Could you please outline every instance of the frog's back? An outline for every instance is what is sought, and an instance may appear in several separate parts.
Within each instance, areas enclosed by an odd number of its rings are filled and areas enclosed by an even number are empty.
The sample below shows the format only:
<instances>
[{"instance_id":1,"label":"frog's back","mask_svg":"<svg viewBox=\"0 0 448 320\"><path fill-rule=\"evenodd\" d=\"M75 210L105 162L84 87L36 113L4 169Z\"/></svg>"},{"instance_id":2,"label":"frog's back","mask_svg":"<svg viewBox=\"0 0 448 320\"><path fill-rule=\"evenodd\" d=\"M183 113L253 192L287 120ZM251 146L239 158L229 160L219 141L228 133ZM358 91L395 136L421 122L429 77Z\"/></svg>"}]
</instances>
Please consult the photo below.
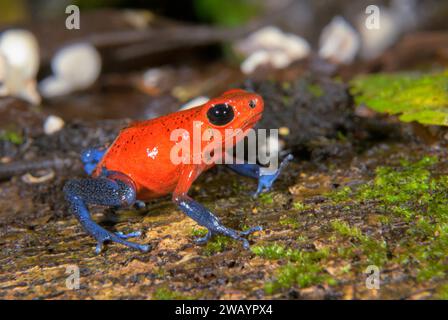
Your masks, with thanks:
<instances>
[{"instance_id":1,"label":"frog's back","mask_svg":"<svg viewBox=\"0 0 448 320\"><path fill-rule=\"evenodd\" d=\"M168 194L174 190L180 175L180 167L172 162L170 158L171 151L176 142L170 140L171 132L176 129L183 129L191 131L193 121L197 116L200 111L199 107L192 109L178 112L150 120L136 122L121 131L117 138L109 148L105 155L97 167L95 174L98 175L103 166L108 170L121 172L129 176L135 182L137 189L137 198L144 200L161 196Z\"/></svg>"}]
</instances>

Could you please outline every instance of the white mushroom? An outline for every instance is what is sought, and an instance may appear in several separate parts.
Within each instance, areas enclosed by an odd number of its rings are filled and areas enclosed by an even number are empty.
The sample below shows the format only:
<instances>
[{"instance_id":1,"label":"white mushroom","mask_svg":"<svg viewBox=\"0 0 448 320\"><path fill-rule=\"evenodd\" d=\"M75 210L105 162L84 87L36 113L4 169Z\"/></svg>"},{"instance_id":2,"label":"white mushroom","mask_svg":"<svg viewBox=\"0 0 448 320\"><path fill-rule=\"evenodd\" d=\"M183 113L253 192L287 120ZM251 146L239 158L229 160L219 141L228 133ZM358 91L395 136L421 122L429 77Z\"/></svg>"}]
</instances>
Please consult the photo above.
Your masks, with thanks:
<instances>
[{"instance_id":1,"label":"white mushroom","mask_svg":"<svg viewBox=\"0 0 448 320\"><path fill-rule=\"evenodd\" d=\"M35 80L39 67L39 49L37 41L33 34L29 31L17 29L14 29L3 32L0 36L0 83L0 95L6 96L7 95L18 97L26 100L34 104L40 104L40 97L36 90L36 84Z\"/></svg>"},{"instance_id":2,"label":"white mushroom","mask_svg":"<svg viewBox=\"0 0 448 320\"><path fill-rule=\"evenodd\" d=\"M39 49L37 41L33 34L31 32L24 30L14 29L12 30L8 30L1 34L0 41L0 50L7 60L10 67L14 68L21 71L24 77L29 78L34 78L38 72L39 66Z\"/></svg>"},{"instance_id":3,"label":"white mushroom","mask_svg":"<svg viewBox=\"0 0 448 320\"><path fill-rule=\"evenodd\" d=\"M254 72L257 68L259 66L265 65L269 64L270 60L270 56L268 52L264 50L259 50L257 51L256 51L250 55L242 62L240 67L242 72L245 74L250 74Z\"/></svg>"},{"instance_id":4,"label":"white mushroom","mask_svg":"<svg viewBox=\"0 0 448 320\"><path fill-rule=\"evenodd\" d=\"M65 124L63 120L59 117L54 115L51 115L47 117L44 123L44 130L45 134L50 135L60 130L64 127Z\"/></svg>"},{"instance_id":5,"label":"white mushroom","mask_svg":"<svg viewBox=\"0 0 448 320\"><path fill-rule=\"evenodd\" d=\"M268 26L257 31L246 38L237 42L234 47L235 51L245 56L246 58L241 65L242 73L249 74L253 72L261 65L270 65L277 69L281 69L287 67L293 62L307 57L310 51L310 47L307 41L297 35L285 33L278 28L273 26Z\"/></svg>"},{"instance_id":6,"label":"white mushroom","mask_svg":"<svg viewBox=\"0 0 448 320\"><path fill-rule=\"evenodd\" d=\"M99 76L101 71L101 57L95 47L88 43L78 43L64 47L58 51L52 60L51 64L53 75L45 79L39 84L39 88L43 96L48 98L68 94L72 92L85 89L93 85Z\"/></svg>"},{"instance_id":7,"label":"white mushroom","mask_svg":"<svg viewBox=\"0 0 448 320\"><path fill-rule=\"evenodd\" d=\"M336 64L349 64L354 60L360 48L361 43L359 34L357 32L345 19L339 16L335 16L332 20L323 30L319 41L320 47L319 52L319 56Z\"/></svg>"}]
</instances>

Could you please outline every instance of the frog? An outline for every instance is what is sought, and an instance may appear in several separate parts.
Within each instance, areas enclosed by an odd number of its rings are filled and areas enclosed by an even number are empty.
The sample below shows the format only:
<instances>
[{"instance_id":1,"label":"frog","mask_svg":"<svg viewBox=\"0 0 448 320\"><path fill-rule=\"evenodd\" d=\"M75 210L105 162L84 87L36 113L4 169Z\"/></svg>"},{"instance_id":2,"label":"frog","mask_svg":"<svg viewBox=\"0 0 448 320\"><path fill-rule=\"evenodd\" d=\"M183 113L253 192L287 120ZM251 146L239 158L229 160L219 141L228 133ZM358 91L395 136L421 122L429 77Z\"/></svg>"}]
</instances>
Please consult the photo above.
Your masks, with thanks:
<instances>
[{"instance_id":1,"label":"frog","mask_svg":"<svg viewBox=\"0 0 448 320\"><path fill-rule=\"evenodd\" d=\"M215 214L188 195L188 191L199 176L222 160L223 153L213 154L213 161L202 157L205 151L186 152L179 161L173 161L173 149L181 143L188 146L193 143L191 137L195 129L202 135L209 132L211 137L200 142L200 146L210 152L210 144L216 150L224 151L234 146L246 136L261 119L264 108L264 101L260 95L240 89L231 89L197 107L175 112L153 119L136 121L121 130L114 141L106 148L90 148L82 152L81 160L88 177L69 179L62 188L70 211L76 218L84 230L96 240L96 254L101 253L105 243L114 242L146 253L153 248L151 244L141 244L127 240L143 235L140 231L125 233L108 231L93 220L88 205L97 205L116 208L122 208L169 195L177 208L200 225L207 229L206 235L195 240L196 244L204 244L215 235L224 235L241 242L244 248L249 249L248 235L263 230L261 226L251 227L244 231L239 231L225 226ZM241 162L226 163L225 165L236 173L259 180L258 186L253 196L257 196L262 192L269 191L282 170L293 157L289 154L274 170L268 170L257 163ZM222 137L214 139L218 134ZM227 132L233 132L231 137Z\"/></svg>"}]
</instances>

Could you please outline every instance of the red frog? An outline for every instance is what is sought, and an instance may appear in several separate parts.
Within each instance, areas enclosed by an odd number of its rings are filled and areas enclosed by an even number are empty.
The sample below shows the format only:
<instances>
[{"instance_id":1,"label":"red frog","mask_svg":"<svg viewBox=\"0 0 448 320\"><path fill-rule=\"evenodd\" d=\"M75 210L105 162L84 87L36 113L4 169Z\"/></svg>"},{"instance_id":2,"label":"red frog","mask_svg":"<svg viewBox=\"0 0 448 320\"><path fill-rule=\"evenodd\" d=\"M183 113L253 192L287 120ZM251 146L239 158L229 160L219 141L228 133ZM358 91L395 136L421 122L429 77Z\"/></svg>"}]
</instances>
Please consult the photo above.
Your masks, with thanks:
<instances>
[{"instance_id":1,"label":"red frog","mask_svg":"<svg viewBox=\"0 0 448 320\"><path fill-rule=\"evenodd\" d=\"M94 237L97 242L96 253L101 252L104 242L110 241L122 244L145 252L151 249L150 245L143 245L125 240L128 238L140 236L140 231L127 234L110 232L95 223L92 219L87 206L91 204L115 207L131 206L137 202L172 194L172 201L187 215L209 231L205 237L197 239L197 243L205 243L213 235L222 234L243 242L245 249L250 246L245 236L262 229L258 226L244 231L238 231L225 227L213 213L188 196L188 191L193 183L200 174L213 166L217 159L224 155L224 151L243 138L247 133L261 118L264 106L263 100L259 95L239 89L232 89L200 106L190 109L173 113L151 120L136 122L121 131L113 143L107 150L91 149L84 151L81 157L86 172L92 176L88 178L69 180L64 187L65 198L70 203L70 209L87 233ZM245 163L241 164L226 164L229 168L240 174L258 179L258 188L255 195L270 188L282 169L292 158L290 154L275 171L267 171L256 164ZM184 155L183 161L173 161L173 149L186 140L193 151ZM201 138L199 151L193 147L194 136L199 132ZM214 162L205 161L204 152L212 154ZM226 129L240 130L239 135L230 135ZM223 149L222 153L210 153L210 148ZM173 139L173 133L178 134L177 139Z\"/></svg>"}]
</instances>

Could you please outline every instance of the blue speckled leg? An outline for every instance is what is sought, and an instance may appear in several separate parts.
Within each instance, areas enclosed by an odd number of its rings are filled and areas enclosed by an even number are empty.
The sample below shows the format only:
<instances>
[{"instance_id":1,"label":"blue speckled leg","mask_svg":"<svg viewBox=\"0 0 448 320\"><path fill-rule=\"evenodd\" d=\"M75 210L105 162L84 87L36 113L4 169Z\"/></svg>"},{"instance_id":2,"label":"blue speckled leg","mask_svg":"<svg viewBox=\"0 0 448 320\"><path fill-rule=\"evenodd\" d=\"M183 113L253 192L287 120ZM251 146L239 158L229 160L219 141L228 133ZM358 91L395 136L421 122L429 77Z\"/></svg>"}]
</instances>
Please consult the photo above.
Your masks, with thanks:
<instances>
[{"instance_id":1,"label":"blue speckled leg","mask_svg":"<svg viewBox=\"0 0 448 320\"><path fill-rule=\"evenodd\" d=\"M150 246L135 243L124 240L128 238L140 236L141 232L133 232L129 234L124 234L120 232L113 233L106 230L93 221L87 207L88 204L94 204L117 207L131 205L135 202L136 193L134 185L127 176L116 172L104 172L103 176L96 178L74 179L67 182L64 187L65 198L69 202L71 211L79 221L86 232L94 237L97 241L96 253L100 253L102 249L104 242L110 241L122 244L131 248L145 252L150 250Z\"/></svg>"},{"instance_id":2,"label":"blue speckled leg","mask_svg":"<svg viewBox=\"0 0 448 320\"><path fill-rule=\"evenodd\" d=\"M270 171L266 168L261 167L256 164L232 164L226 165L231 169L239 174L253 178L258 179L258 186L256 191L253 195L254 197L258 196L261 192L270 190L273 184L278 177L281 172L284 168L293 158L293 157L290 153L281 163L279 167L274 171Z\"/></svg>"},{"instance_id":3,"label":"blue speckled leg","mask_svg":"<svg viewBox=\"0 0 448 320\"><path fill-rule=\"evenodd\" d=\"M100 162L106 151L105 149L97 148L91 148L82 152L81 157L81 161L82 161L84 165L84 169L87 173L87 174L91 175L93 171L99 162Z\"/></svg>"},{"instance_id":4,"label":"blue speckled leg","mask_svg":"<svg viewBox=\"0 0 448 320\"><path fill-rule=\"evenodd\" d=\"M221 234L243 242L243 247L248 250L249 246L249 241L242 236L247 236L254 232L263 230L261 226L256 226L244 231L238 231L224 226L215 215L203 206L186 195L172 198L174 201L183 212L199 224L207 228L208 232L206 236L196 240L196 243L201 244L205 243L214 235Z\"/></svg>"}]
</instances>

